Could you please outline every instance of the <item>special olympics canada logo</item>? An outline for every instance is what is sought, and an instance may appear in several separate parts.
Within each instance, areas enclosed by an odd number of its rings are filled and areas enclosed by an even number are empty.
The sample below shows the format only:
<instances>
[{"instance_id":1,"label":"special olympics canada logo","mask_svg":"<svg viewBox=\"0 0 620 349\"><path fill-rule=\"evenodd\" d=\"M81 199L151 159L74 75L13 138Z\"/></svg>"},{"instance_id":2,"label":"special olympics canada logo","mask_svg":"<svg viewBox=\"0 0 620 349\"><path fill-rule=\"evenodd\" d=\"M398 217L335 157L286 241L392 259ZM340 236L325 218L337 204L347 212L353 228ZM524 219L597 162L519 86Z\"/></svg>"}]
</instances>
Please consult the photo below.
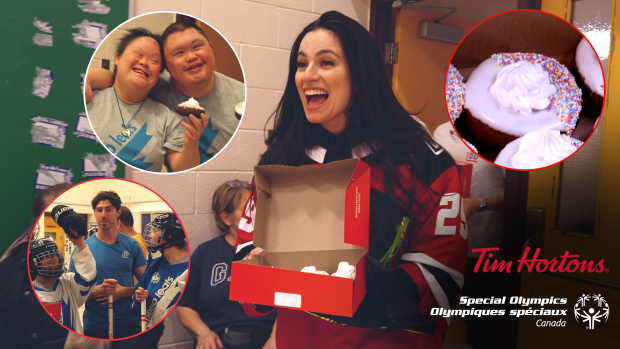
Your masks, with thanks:
<instances>
[{"instance_id":1,"label":"special olympics canada logo","mask_svg":"<svg viewBox=\"0 0 620 349\"><path fill-rule=\"evenodd\" d=\"M577 322L582 322L587 323L587 329L593 330L595 322L600 322L603 317L605 322L607 322L610 309L608 304L600 294L596 295L597 294L587 295L583 294L578 300L574 307L574 312Z\"/></svg>"}]
</instances>

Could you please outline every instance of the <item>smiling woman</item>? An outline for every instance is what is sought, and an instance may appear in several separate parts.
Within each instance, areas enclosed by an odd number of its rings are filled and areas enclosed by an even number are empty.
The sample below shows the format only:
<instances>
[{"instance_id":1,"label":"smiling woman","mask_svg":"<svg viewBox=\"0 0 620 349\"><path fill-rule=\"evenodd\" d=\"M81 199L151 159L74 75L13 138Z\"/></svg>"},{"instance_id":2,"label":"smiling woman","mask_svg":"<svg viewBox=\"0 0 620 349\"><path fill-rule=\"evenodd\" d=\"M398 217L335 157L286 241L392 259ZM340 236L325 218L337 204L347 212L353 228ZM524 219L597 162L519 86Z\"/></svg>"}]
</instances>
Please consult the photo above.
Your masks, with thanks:
<instances>
[{"instance_id":1,"label":"smiling woman","mask_svg":"<svg viewBox=\"0 0 620 349\"><path fill-rule=\"evenodd\" d=\"M160 44L161 37L143 28L128 29L118 43L115 56L114 83L112 87L94 92L92 100L87 104L87 112L94 131L109 151L130 166L149 171L160 172L165 161L168 168L175 172L190 169L200 164L198 140L207 124L206 117L199 119L191 115L187 123L163 105L148 98L147 95L157 82L163 63Z\"/></svg>"},{"instance_id":2,"label":"smiling woman","mask_svg":"<svg viewBox=\"0 0 620 349\"><path fill-rule=\"evenodd\" d=\"M329 132L336 135L340 134L345 128L347 124L347 115L351 106L351 83L350 72L344 52L337 36L332 31L320 29L316 31L308 33L301 42L298 56L297 71L295 75L295 81L308 121L315 124L320 124Z\"/></svg>"},{"instance_id":3,"label":"smiling woman","mask_svg":"<svg viewBox=\"0 0 620 349\"><path fill-rule=\"evenodd\" d=\"M371 166L370 195L369 244L365 275L367 293L353 317L338 316L306 312L283 307L278 309L276 342L279 349L348 347L353 348L442 348L442 332L447 328L447 320L430 314L430 309L438 306L448 308L456 301L462 281L467 253L467 229L462 223L446 226L443 218L448 214L463 217L459 175L453 159L432 138L425 127L402 106L392 90L378 45L362 25L338 12L330 11L308 25L297 37L291 50L286 88L275 113L275 127L267 142L269 148L260 161L260 165L282 165L295 166L326 163L357 157ZM244 224L239 230L237 245L252 241L252 213L244 216ZM253 308L248 305L246 309L250 315L265 315L264 308ZM255 195L243 212L255 211ZM310 237L315 226L299 227L307 230Z\"/></svg>"}]
</instances>

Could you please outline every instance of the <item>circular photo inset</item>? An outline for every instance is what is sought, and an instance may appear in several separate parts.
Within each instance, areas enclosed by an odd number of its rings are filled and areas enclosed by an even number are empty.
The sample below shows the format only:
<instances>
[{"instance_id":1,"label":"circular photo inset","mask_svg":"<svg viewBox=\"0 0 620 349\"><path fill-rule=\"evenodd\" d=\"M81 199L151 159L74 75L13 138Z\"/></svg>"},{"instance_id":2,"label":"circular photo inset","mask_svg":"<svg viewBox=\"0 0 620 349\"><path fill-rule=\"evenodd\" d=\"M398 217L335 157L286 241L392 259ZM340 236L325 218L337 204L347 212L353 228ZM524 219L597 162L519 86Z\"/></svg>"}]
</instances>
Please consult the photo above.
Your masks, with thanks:
<instances>
[{"instance_id":1,"label":"circular photo inset","mask_svg":"<svg viewBox=\"0 0 620 349\"><path fill-rule=\"evenodd\" d=\"M30 240L28 259L31 283L39 301L49 315L66 328L78 334L95 339L112 340L128 338L155 328L150 334L156 336L155 344L164 331L159 325L176 305L184 289L189 267L189 251L186 234L178 217L167 203L150 189L131 181L119 179L96 179L72 186L57 197L49 204L36 223Z\"/></svg>"},{"instance_id":2,"label":"circular photo inset","mask_svg":"<svg viewBox=\"0 0 620 349\"><path fill-rule=\"evenodd\" d=\"M85 101L88 118L96 135L109 152L126 164L136 169L159 173L164 172L179 172L191 169L210 160L226 147L238 128L245 107L246 93L243 70L238 57L229 43L218 31L202 21L187 15L169 12L159 12L142 15L127 21L112 31L102 42L91 59L85 79Z\"/></svg>"},{"instance_id":3,"label":"circular photo inset","mask_svg":"<svg viewBox=\"0 0 620 349\"><path fill-rule=\"evenodd\" d=\"M563 19L544 12L528 10L519 10L500 14L484 21L470 32L459 44L452 57L447 73L445 91L447 109L454 128L466 145L485 159L507 169L520 170L530 170L548 167L563 161L577 151L591 135L595 128L602 109L604 97L604 76L598 56L581 32Z\"/></svg>"}]
</instances>

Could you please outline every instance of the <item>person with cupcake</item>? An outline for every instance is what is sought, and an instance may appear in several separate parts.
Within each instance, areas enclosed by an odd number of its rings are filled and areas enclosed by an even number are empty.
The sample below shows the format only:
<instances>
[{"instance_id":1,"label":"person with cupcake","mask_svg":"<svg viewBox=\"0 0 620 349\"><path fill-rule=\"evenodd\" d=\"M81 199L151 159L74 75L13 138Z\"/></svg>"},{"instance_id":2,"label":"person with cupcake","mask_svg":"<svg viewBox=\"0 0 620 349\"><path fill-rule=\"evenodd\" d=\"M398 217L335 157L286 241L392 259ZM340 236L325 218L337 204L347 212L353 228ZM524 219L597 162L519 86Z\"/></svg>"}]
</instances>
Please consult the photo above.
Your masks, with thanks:
<instances>
[{"instance_id":1,"label":"person with cupcake","mask_svg":"<svg viewBox=\"0 0 620 349\"><path fill-rule=\"evenodd\" d=\"M330 10L308 25L297 37L291 50L286 88L275 113L275 128L267 140L268 148L258 164L295 166L326 163L351 158L360 158L371 166L370 239L366 276L367 293L353 317L343 317L279 308L277 318L276 345L278 349L297 348L442 348L442 335L449 324L449 319L431 315L431 308L454 309L463 281L467 260L467 231L458 171L453 159L431 136L426 128L401 105L392 88L378 45L362 25L338 12ZM252 240L251 214L244 214L237 244L241 246ZM263 306L244 304L246 311L253 315L262 315L269 311ZM256 207L253 195L243 212L249 212ZM396 251L393 259L382 259L387 251ZM257 247L249 255L269 253Z\"/></svg>"},{"instance_id":2,"label":"person with cupcake","mask_svg":"<svg viewBox=\"0 0 620 349\"><path fill-rule=\"evenodd\" d=\"M192 99L191 108L207 115L209 128L205 129L199 141L201 163L207 161L225 147L237 129L241 115L237 117L235 111L238 104L245 101L245 84L215 71L215 57L211 43L202 29L194 23L183 21L170 24L162 33L163 55L166 70L170 74L163 74L149 95L149 97L165 105L171 110L183 115L186 122L191 119L189 111L185 113L178 111L178 107ZM112 75L108 70L100 68L90 68L85 83L85 98L88 103L92 89L99 89L109 87L112 83Z\"/></svg>"},{"instance_id":3,"label":"person with cupcake","mask_svg":"<svg viewBox=\"0 0 620 349\"><path fill-rule=\"evenodd\" d=\"M87 104L87 113L94 130L101 142L109 151L128 165L140 169L160 173L164 164L173 172L190 169L201 164L198 141L207 125L206 117L197 118L191 115L188 122L182 121L181 117L147 96L158 80L163 63L160 45L160 37L143 28L129 29L119 41L116 51L115 65L112 86L101 90L94 91L92 99Z\"/></svg>"}]
</instances>

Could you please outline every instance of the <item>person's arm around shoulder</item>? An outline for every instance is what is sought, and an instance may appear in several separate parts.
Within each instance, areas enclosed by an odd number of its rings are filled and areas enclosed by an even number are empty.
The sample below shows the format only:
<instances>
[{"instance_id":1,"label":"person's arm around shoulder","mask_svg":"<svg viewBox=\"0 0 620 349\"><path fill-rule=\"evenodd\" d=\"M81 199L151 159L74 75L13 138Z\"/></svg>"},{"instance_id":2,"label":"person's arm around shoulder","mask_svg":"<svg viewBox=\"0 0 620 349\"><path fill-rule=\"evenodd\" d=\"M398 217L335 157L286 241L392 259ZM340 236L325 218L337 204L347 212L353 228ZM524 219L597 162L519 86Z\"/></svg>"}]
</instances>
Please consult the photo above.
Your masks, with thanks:
<instances>
[{"instance_id":1,"label":"person's arm around shoulder","mask_svg":"<svg viewBox=\"0 0 620 349\"><path fill-rule=\"evenodd\" d=\"M84 89L85 99L87 103L92 99L93 95L92 89L96 89L94 90L103 89L112 86L114 82L113 77L113 73L107 69L94 67L89 69L86 78L84 85Z\"/></svg>"}]
</instances>

